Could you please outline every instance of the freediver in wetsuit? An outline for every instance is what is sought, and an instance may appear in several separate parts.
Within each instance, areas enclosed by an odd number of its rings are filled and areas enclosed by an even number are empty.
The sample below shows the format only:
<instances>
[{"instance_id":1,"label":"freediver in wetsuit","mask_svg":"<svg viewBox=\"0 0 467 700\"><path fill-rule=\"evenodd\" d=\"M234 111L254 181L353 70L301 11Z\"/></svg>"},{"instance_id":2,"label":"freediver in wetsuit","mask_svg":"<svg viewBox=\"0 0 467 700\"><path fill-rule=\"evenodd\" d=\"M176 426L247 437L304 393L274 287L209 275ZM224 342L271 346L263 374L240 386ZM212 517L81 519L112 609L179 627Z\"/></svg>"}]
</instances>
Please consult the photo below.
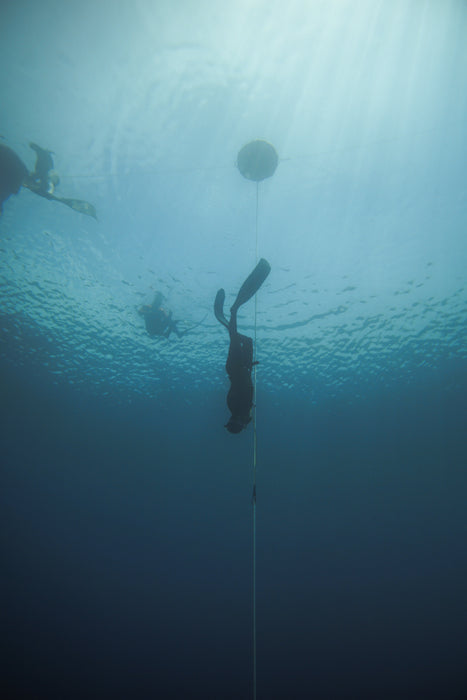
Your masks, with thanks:
<instances>
[{"instance_id":1,"label":"freediver in wetsuit","mask_svg":"<svg viewBox=\"0 0 467 700\"><path fill-rule=\"evenodd\" d=\"M97 219L95 206L83 200L59 197L54 194L55 187L59 182L58 174L53 169L54 166L52 156L53 152L47 149L44 149L32 142L28 145L36 152L36 160L34 172L30 173L23 185L36 194L50 200L58 201L78 212L91 216Z\"/></svg>"},{"instance_id":2,"label":"freediver in wetsuit","mask_svg":"<svg viewBox=\"0 0 467 700\"><path fill-rule=\"evenodd\" d=\"M30 148L34 150L36 154L35 170L29 176L26 185L30 190L45 197L49 194L53 194L55 187L59 182L58 176L53 169L54 165L52 157L53 152L47 149L44 149L31 141Z\"/></svg>"},{"instance_id":3,"label":"freediver in wetsuit","mask_svg":"<svg viewBox=\"0 0 467 700\"><path fill-rule=\"evenodd\" d=\"M140 307L138 312L144 319L147 333L152 337L161 336L169 338L171 332L175 332L180 339L187 331L180 331L177 326L178 322L172 318L172 311L167 311L162 305L164 297L160 291L156 292L152 305L147 304Z\"/></svg>"},{"instance_id":4,"label":"freediver in wetsuit","mask_svg":"<svg viewBox=\"0 0 467 700\"><path fill-rule=\"evenodd\" d=\"M52 151L42 148L34 143L30 143L30 147L36 152L35 170L30 173L24 163L15 152L4 144L0 144L0 214L2 210L2 204L12 194L17 194L22 186L36 194L46 199L60 202L80 213L97 218L95 207L91 204L83 200L59 197L54 194L55 187L59 181L59 177L53 169Z\"/></svg>"},{"instance_id":5,"label":"freediver in wetsuit","mask_svg":"<svg viewBox=\"0 0 467 700\"><path fill-rule=\"evenodd\" d=\"M269 263L262 257L256 267L241 286L236 299L230 311L230 321L226 319L223 312L225 297L225 289L219 289L214 302L214 312L217 320L229 330L230 344L226 365L226 369L231 385L227 398L227 405L232 415L225 426L230 433L239 433L245 428L251 420L251 411L253 404L253 388L251 373L254 364L253 359L253 342L251 338L239 333L237 329L237 314L239 307L255 295L267 277L271 269Z\"/></svg>"}]
</instances>

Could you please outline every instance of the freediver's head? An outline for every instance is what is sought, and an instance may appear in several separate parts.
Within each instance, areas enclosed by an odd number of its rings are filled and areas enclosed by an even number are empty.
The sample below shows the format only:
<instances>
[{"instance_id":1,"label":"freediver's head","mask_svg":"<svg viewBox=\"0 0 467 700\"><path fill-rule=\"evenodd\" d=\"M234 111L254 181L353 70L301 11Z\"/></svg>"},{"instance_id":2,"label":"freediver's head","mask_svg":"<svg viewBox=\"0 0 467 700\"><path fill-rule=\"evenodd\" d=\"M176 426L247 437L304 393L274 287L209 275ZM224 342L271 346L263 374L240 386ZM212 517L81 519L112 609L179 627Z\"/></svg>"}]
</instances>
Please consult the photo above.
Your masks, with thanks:
<instances>
[{"instance_id":1,"label":"freediver's head","mask_svg":"<svg viewBox=\"0 0 467 700\"><path fill-rule=\"evenodd\" d=\"M246 426L242 421L232 416L231 417L228 422L224 427L227 428L228 431L233 434L237 434L241 432Z\"/></svg>"}]
</instances>

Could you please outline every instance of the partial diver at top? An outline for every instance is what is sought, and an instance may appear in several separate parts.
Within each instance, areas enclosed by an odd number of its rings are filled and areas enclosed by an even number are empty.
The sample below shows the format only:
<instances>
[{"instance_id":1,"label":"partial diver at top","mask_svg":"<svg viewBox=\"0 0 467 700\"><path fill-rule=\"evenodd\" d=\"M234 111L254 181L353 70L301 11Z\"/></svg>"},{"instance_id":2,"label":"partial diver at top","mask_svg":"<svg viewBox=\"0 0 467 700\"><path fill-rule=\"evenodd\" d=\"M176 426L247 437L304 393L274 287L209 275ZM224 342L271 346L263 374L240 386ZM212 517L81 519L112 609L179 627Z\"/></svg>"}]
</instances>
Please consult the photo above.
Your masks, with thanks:
<instances>
[{"instance_id":1,"label":"partial diver at top","mask_svg":"<svg viewBox=\"0 0 467 700\"><path fill-rule=\"evenodd\" d=\"M269 263L262 257L257 265L241 286L236 299L230 310L230 320L226 319L223 310L225 295L224 289L219 289L214 302L214 312L217 319L229 331L230 341L226 369L231 385L227 398L227 405L232 415L225 426L230 433L239 433L245 428L251 420L251 413L254 391L251 376L252 367L258 362L253 362L253 339L237 332L237 314L239 307L255 295L269 274L271 269Z\"/></svg>"},{"instance_id":2,"label":"partial diver at top","mask_svg":"<svg viewBox=\"0 0 467 700\"><path fill-rule=\"evenodd\" d=\"M36 161L34 171L30 173L25 164L13 150L0 142L0 215L3 209L3 203L13 194L18 194L21 187L25 187L34 193L44 198L62 203L74 210L97 219L95 206L83 200L59 197L54 194L55 188L59 182L59 177L54 168L52 156L53 152L42 148L31 141L30 146L36 153Z\"/></svg>"}]
</instances>

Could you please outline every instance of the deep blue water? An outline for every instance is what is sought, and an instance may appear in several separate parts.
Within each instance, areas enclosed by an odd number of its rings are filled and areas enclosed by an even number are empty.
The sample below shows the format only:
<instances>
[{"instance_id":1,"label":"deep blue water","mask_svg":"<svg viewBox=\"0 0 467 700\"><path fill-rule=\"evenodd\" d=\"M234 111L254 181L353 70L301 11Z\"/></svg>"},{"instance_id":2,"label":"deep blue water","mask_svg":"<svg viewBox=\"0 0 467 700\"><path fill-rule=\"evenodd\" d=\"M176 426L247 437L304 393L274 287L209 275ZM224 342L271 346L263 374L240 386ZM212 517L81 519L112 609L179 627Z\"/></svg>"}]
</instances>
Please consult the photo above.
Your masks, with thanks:
<instances>
[{"instance_id":1,"label":"deep blue water","mask_svg":"<svg viewBox=\"0 0 467 700\"><path fill-rule=\"evenodd\" d=\"M46 375L34 379L25 373L3 376L1 520L3 559L1 579L3 684L14 690L9 697L90 697L245 698L251 695L252 652L251 557L251 435L225 436L219 393L211 392L204 410L196 410L198 392L190 392L191 408L176 393L165 407L148 400L123 410L67 389L51 391ZM467 477L465 367L457 370L458 389L440 394L438 383L423 376L414 386L380 393L351 408L335 402L324 415L290 393L279 394L279 408L271 408L271 397L264 393L258 413L257 596L258 698L465 698L467 539L465 508Z\"/></svg>"}]
</instances>

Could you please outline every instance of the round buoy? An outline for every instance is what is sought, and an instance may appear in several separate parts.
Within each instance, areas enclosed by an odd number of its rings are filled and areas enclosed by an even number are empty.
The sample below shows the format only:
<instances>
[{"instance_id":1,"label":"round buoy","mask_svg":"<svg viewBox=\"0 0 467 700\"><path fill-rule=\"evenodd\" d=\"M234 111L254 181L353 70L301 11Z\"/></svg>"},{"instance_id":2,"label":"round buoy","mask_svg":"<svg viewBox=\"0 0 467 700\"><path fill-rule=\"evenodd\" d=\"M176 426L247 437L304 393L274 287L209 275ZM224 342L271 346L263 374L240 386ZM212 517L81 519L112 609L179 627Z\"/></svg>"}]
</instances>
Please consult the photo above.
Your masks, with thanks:
<instances>
[{"instance_id":1,"label":"round buoy","mask_svg":"<svg viewBox=\"0 0 467 700\"><path fill-rule=\"evenodd\" d=\"M272 145L264 140L256 140L247 144L240 149L237 158L237 166L240 172L245 178L255 181L260 181L272 176L277 168L278 162L278 154Z\"/></svg>"}]
</instances>

